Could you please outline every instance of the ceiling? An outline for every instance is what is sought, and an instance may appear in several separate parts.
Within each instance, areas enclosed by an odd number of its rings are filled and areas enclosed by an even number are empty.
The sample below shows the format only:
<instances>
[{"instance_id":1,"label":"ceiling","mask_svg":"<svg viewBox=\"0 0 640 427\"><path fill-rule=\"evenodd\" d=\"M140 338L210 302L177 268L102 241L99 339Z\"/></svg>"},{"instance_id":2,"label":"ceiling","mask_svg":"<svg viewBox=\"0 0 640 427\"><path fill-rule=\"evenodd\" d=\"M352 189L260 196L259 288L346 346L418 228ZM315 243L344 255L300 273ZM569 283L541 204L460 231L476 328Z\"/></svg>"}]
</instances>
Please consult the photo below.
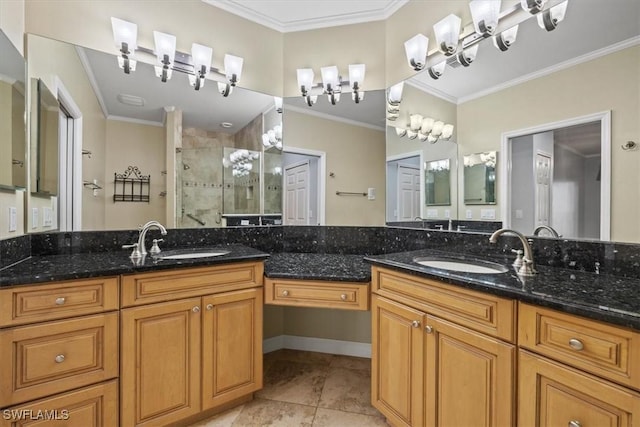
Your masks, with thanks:
<instances>
[{"instance_id":1,"label":"ceiling","mask_svg":"<svg viewBox=\"0 0 640 427\"><path fill-rule=\"evenodd\" d=\"M586 157L597 156L601 155L601 123L598 121L585 124L572 126L554 130L554 143L565 146L572 151L578 154Z\"/></svg>"},{"instance_id":2,"label":"ceiling","mask_svg":"<svg viewBox=\"0 0 640 427\"><path fill-rule=\"evenodd\" d=\"M299 31L388 19L387 18L410 0L360 0L354 1L334 0L201 0L206 3L273 29L282 32Z\"/></svg>"}]
</instances>

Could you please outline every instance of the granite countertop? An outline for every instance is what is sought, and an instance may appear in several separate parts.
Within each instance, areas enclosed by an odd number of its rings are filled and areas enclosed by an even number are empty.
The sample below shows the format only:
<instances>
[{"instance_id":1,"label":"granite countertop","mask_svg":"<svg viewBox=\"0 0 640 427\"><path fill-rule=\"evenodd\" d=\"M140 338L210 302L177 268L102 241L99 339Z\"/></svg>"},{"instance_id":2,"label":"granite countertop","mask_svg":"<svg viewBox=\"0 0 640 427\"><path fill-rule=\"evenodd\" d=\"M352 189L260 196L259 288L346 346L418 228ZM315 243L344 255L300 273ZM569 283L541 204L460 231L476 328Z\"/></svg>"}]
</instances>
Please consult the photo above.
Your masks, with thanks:
<instances>
[{"instance_id":1,"label":"granite countertop","mask_svg":"<svg viewBox=\"0 0 640 427\"><path fill-rule=\"evenodd\" d=\"M310 280L366 282L371 281L371 266L365 262L363 255L327 254L319 253L275 253L265 262L265 276L272 278L280 278Z\"/></svg>"},{"instance_id":2,"label":"granite countertop","mask_svg":"<svg viewBox=\"0 0 640 427\"><path fill-rule=\"evenodd\" d=\"M241 245L232 244L230 245L221 245L204 248L208 251L229 251L229 254L213 257L176 260L156 259L148 255L136 265L129 257L130 251L124 250L116 252L82 253L63 255L35 256L8 267L0 271L0 287L47 282L105 276L109 276L159 270L213 265L231 262L238 262L252 260L262 260L268 258L269 254ZM198 248L189 248L188 251L198 251Z\"/></svg>"},{"instance_id":3,"label":"granite countertop","mask_svg":"<svg viewBox=\"0 0 640 427\"><path fill-rule=\"evenodd\" d=\"M426 267L413 261L415 257L432 256L443 256L471 261L477 258L430 250L415 251L365 257L366 261L372 264L397 270L422 277L434 279L471 289L511 298L607 322L640 330L640 279L635 279L541 266L536 267L538 274L532 277L520 278L513 272L497 274L485 274L456 272ZM512 259L491 260L508 266Z\"/></svg>"}]
</instances>

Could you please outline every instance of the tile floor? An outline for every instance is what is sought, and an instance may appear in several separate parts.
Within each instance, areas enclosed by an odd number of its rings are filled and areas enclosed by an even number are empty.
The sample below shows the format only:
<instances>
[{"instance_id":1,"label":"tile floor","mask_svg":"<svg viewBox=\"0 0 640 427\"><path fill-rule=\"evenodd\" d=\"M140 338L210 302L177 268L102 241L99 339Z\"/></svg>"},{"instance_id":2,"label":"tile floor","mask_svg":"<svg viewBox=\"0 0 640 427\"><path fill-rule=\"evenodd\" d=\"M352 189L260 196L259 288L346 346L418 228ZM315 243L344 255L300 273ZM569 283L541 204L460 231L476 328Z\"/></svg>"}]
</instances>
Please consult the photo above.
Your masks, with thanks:
<instances>
[{"instance_id":1,"label":"tile floor","mask_svg":"<svg viewBox=\"0 0 640 427\"><path fill-rule=\"evenodd\" d=\"M264 355L264 388L256 393L253 401L193 425L192 427L263 426L304 427L364 427L387 426L385 419L377 410L370 405L370 359L283 349Z\"/></svg>"}]
</instances>

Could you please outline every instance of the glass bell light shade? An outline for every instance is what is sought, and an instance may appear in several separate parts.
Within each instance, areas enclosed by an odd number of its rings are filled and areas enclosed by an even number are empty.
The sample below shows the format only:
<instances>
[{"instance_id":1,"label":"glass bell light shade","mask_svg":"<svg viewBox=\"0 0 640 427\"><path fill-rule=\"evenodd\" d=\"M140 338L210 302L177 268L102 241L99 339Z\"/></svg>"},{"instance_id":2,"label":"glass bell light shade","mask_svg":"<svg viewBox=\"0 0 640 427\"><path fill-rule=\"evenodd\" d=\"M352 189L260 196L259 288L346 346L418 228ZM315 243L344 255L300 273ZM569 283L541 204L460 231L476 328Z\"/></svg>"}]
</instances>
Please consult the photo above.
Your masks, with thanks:
<instances>
[{"instance_id":1,"label":"glass bell light shade","mask_svg":"<svg viewBox=\"0 0 640 427\"><path fill-rule=\"evenodd\" d=\"M422 121L422 127L421 125L420 131L422 134L427 135L432 131L434 123L434 119L433 118L425 117Z\"/></svg>"},{"instance_id":2,"label":"glass bell light shade","mask_svg":"<svg viewBox=\"0 0 640 427\"><path fill-rule=\"evenodd\" d=\"M441 137L442 139L446 139L446 140L450 139L453 133L454 127L452 124L445 124L443 127Z\"/></svg>"},{"instance_id":3,"label":"glass bell light shade","mask_svg":"<svg viewBox=\"0 0 640 427\"><path fill-rule=\"evenodd\" d=\"M158 59L158 61L162 63L165 59L165 55L166 56L170 64L173 64L175 56L176 44L176 37L173 35L156 31L153 31L155 46L155 53Z\"/></svg>"},{"instance_id":4,"label":"glass bell light shade","mask_svg":"<svg viewBox=\"0 0 640 427\"><path fill-rule=\"evenodd\" d=\"M313 69L309 68L303 69L297 69L297 75L298 87L300 88L304 87L305 91L309 91L313 87L314 73Z\"/></svg>"},{"instance_id":5,"label":"glass bell light shade","mask_svg":"<svg viewBox=\"0 0 640 427\"><path fill-rule=\"evenodd\" d=\"M426 141L428 139L428 135L426 135L420 132L418 132L418 139L422 142Z\"/></svg>"},{"instance_id":6,"label":"glass bell light shade","mask_svg":"<svg viewBox=\"0 0 640 427\"><path fill-rule=\"evenodd\" d=\"M365 76L366 68L365 64L349 64L349 83L353 89L357 89L361 88Z\"/></svg>"},{"instance_id":7,"label":"glass bell light shade","mask_svg":"<svg viewBox=\"0 0 640 427\"><path fill-rule=\"evenodd\" d=\"M476 44L466 49L465 49L457 55L458 61L460 64L466 67L470 65L476 58L479 45Z\"/></svg>"},{"instance_id":8,"label":"glass bell light shade","mask_svg":"<svg viewBox=\"0 0 640 427\"><path fill-rule=\"evenodd\" d=\"M122 43L126 43L128 49L131 54L137 49L137 25L133 23L113 17L111 19L114 39L116 47L120 50L122 47Z\"/></svg>"},{"instance_id":9,"label":"glass bell light shade","mask_svg":"<svg viewBox=\"0 0 640 427\"><path fill-rule=\"evenodd\" d=\"M431 136L432 135L435 137L440 137L441 133L442 134L444 126L444 123L441 121L436 121L431 132Z\"/></svg>"},{"instance_id":10,"label":"glass bell light shade","mask_svg":"<svg viewBox=\"0 0 640 427\"><path fill-rule=\"evenodd\" d=\"M493 37L493 43L495 47L502 51L506 51L516 40L519 26L517 25L512 27Z\"/></svg>"},{"instance_id":11,"label":"glass bell light shade","mask_svg":"<svg viewBox=\"0 0 640 427\"><path fill-rule=\"evenodd\" d=\"M434 31L438 46L441 52L447 56L453 55L457 50L461 24L461 20L458 16L451 14L446 17L434 25Z\"/></svg>"},{"instance_id":12,"label":"glass bell light shade","mask_svg":"<svg viewBox=\"0 0 640 427\"><path fill-rule=\"evenodd\" d=\"M418 114L413 114L411 115L410 116L410 129L415 132L416 132L421 129L423 119L422 115Z\"/></svg>"},{"instance_id":13,"label":"glass bell light shade","mask_svg":"<svg viewBox=\"0 0 640 427\"><path fill-rule=\"evenodd\" d=\"M486 35L492 34L495 30L498 24L501 4L501 0L472 0L469 4L474 27L476 33Z\"/></svg>"},{"instance_id":14,"label":"glass bell light shade","mask_svg":"<svg viewBox=\"0 0 640 427\"><path fill-rule=\"evenodd\" d=\"M426 63L428 48L428 38L422 34L417 34L417 35L408 40L404 44L406 57L409 64L414 70L418 71L423 69Z\"/></svg>"},{"instance_id":15,"label":"glass bell light shade","mask_svg":"<svg viewBox=\"0 0 640 427\"><path fill-rule=\"evenodd\" d=\"M537 20L539 27L548 31L551 31L557 27L558 23L564 20L568 3L567 0L552 7L548 10L541 13L537 15Z\"/></svg>"},{"instance_id":16,"label":"glass bell light shade","mask_svg":"<svg viewBox=\"0 0 640 427\"><path fill-rule=\"evenodd\" d=\"M407 130L404 128L402 128L396 127L395 130L398 137L402 137L406 135L407 134Z\"/></svg>"},{"instance_id":17,"label":"glass bell light shade","mask_svg":"<svg viewBox=\"0 0 640 427\"><path fill-rule=\"evenodd\" d=\"M403 90L404 82L400 82L400 83L394 85L390 87L388 95L388 102L392 105L396 105L401 102L402 98L402 94Z\"/></svg>"},{"instance_id":18,"label":"glass bell light shade","mask_svg":"<svg viewBox=\"0 0 640 427\"><path fill-rule=\"evenodd\" d=\"M332 92L337 89L340 85L339 78L339 74L337 66L329 66L327 67L321 67L321 72L324 91L328 93Z\"/></svg>"},{"instance_id":19,"label":"glass bell light shade","mask_svg":"<svg viewBox=\"0 0 640 427\"><path fill-rule=\"evenodd\" d=\"M208 74L211 67L213 49L210 47L202 45L196 43L192 43L191 52L194 68L194 72L200 73L201 77L206 77ZM204 75L201 74L204 69Z\"/></svg>"},{"instance_id":20,"label":"glass bell light shade","mask_svg":"<svg viewBox=\"0 0 640 427\"><path fill-rule=\"evenodd\" d=\"M283 98L281 97L274 96L274 102L275 108L278 113L282 113L283 109Z\"/></svg>"},{"instance_id":21,"label":"glass bell light shade","mask_svg":"<svg viewBox=\"0 0 640 427\"><path fill-rule=\"evenodd\" d=\"M268 147L272 146L271 145L268 134L264 133L266 134L262 134L262 140L263 146Z\"/></svg>"},{"instance_id":22,"label":"glass bell light shade","mask_svg":"<svg viewBox=\"0 0 640 427\"><path fill-rule=\"evenodd\" d=\"M228 81L233 85L239 81L240 81L243 67L243 58L241 57L228 54L225 54L224 60L225 74Z\"/></svg>"},{"instance_id":23,"label":"glass bell light shade","mask_svg":"<svg viewBox=\"0 0 640 427\"><path fill-rule=\"evenodd\" d=\"M427 142L432 143L432 144L438 141L438 137L434 136L431 134L429 134L427 138Z\"/></svg>"},{"instance_id":24,"label":"glass bell light shade","mask_svg":"<svg viewBox=\"0 0 640 427\"><path fill-rule=\"evenodd\" d=\"M274 127L274 131L276 139L277 140L281 140L282 138L282 125L277 125Z\"/></svg>"},{"instance_id":25,"label":"glass bell light shade","mask_svg":"<svg viewBox=\"0 0 640 427\"><path fill-rule=\"evenodd\" d=\"M408 129L406 133L408 139L412 140L417 138L418 132L415 132L410 129Z\"/></svg>"},{"instance_id":26,"label":"glass bell light shade","mask_svg":"<svg viewBox=\"0 0 640 427\"><path fill-rule=\"evenodd\" d=\"M268 130L267 134L269 138L269 140L271 144L275 144L276 143L276 139L275 132L272 128L271 130Z\"/></svg>"},{"instance_id":27,"label":"glass bell light shade","mask_svg":"<svg viewBox=\"0 0 640 427\"><path fill-rule=\"evenodd\" d=\"M432 79L439 79L443 74L445 70L446 66L446 60L445 60L433 66L428 69L428 73Z\"/></svg>"}]
</instances>

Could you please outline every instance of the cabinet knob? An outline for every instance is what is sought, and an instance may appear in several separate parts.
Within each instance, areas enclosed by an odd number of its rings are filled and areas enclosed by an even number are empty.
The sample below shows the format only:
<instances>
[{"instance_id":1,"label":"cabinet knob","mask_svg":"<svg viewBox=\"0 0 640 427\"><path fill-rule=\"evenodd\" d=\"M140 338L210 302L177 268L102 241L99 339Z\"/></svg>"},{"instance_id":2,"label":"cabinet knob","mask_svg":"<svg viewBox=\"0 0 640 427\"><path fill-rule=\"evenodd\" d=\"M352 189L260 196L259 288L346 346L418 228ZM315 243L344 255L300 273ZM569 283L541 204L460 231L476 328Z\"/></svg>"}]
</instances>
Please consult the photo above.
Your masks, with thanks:
<instances>
[{"instance_id":1,"label":"cabinet knob","mask_svg":"<svg viewBox=\"0 0 640 427\"><path fill-rule=\"evenodd\" d=\"M55 360L56 363L61 363L65 360L65 356L62 354L60 354L56 356L54 360Z\"/></svg>"},{"instance_id":2,"label":"cabinet knob","mask_svg":"<svg viewBox=\"0 0 640 427\"><path fill-rule=\"evenodd\" d=\"M583 350L584 346L584 345L580 340L573 338L569 340L569 346L573 349L579 351Z\"/></svg>"},{"instance_id":3,"label":"cabinet knob","mask_svg":"<svg viewBox=\"0 0 640 427\"><path fill-rule=\"evenodd\" d=\"M571 420L568 424L568 427L581 427L581 423L579 421L575 420Z\"/></svg>"},{"instance_id":4,"label":"cabinet knob","mask_svg":"<svg viewBox=\"0 0 640 427\"><path fill-rule=\"evenodd\" d=\"M192 312L196 313L200 312L200 308L199 306L195 306L192 308Z\"/></svg>"},{"instance_id":5,"label":"cabinet knob","mask_svg":"<svg viewBox=\"0 0 640 427\"><path fill-rule=\"evenodd\" d=\"M426 328L425 329L426 333L431 334L433 331L433 327L428 325L424 327Z\"/></svg>"},{"instance_id":6,"label":"cabinet knob","mask_svg":"<svg viewBox=\"0 0 640 427\"><path fill-rule=\"evenodd\" d=\"M411 324L412 326L412 327L416 328L420 327L420 322L416 320L414 320L414 322L413 320Z\"/></svg>"},{"instance_id":7,"label":"cabinet knob","mask_svg":"<svg viewBox=\"0 0 640 427\"><path fill-rule=\"evenodd\" d=\"M347 295L345 294L341 294L340 297L342 301L346 301L347 299Z\"/></svg>"},{"instance_id":8,"label":"cabinet knob","mask_svg":"<svg viewBox=\"0 0 640 427\"><path fill-rule=\"evenodd\" d=\"M57 299L56 297L55 304L57 305L61 305L65 304L66 300L66 298L64 297L58 297Z\"/></svg>"},{"instance_id":9,"label":"cabinet knob","mask_svg":"<svg viewBox=\"0 0 640 427\"><path fill-rule=\"evenodd\" d=\"M282 295L286 297L289 296L289 292L288 290L284 290L282 293Z\"/></svg>"},{"instance_id":10,"label":"cabinet knob","mask_svg":"<svg viewBox=\"0 0 640 427\"><path fill-rule=\"evenodd\" d=\"M213 309L213 304L207 304L206 306L206 310L210 311L211 310Z\"/></svg>"}]
</instances>

